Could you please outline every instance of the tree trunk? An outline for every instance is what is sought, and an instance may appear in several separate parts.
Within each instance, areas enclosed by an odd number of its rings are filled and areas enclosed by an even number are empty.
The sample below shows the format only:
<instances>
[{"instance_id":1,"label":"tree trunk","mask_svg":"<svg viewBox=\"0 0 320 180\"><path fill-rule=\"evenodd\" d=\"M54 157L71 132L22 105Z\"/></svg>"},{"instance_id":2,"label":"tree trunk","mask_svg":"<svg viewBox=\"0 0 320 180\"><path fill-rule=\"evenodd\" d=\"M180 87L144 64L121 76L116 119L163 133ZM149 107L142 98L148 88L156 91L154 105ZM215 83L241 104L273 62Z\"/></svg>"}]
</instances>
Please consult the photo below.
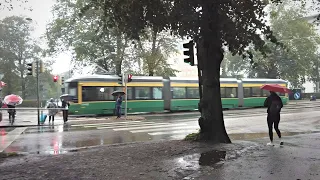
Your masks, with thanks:
<instances>
[{"instance_id":1,"label":"tree trunk","mask_svg":"<svg viewBox=\"0 0 320 180\"><path fill-rule=\"evenodd\" d=\"M201 117L199 118L200 134L200 140L207 140L216 143L231 143L230 139L225 129L223 117L221 97L220 90L220 66L223 59L223 52L221 39L216 31L220 28L214 29L211 27L218 26L219 20L216 15L211 14L214 10L210 9L213 7L212 4L204 4L203 9L203 21L201 25L200 38L198 42L198 46L200 63L200 67L202 71L202 75L203 95L201 99L199 104L199 108L201 113Z\"/></svg>"},{"instance_id":2,"label":"tree trunk","mask_svg":"<svg viewBox=\"0 0 320 180\"><path fill-rule=\"evenodd\" d=\"M116 57L115 66L116 70L116 74L118 74L118 75L122 73L121 68L122 64L121 53L122 41L121 34L117 34L116 40L117 44L117 46L116 53L117 53Z\"/></svg>"},{"instance_id":3,"label":"tree trunk","mask_svg":"<svg viewBox=\"0 0 320 180\"><path fill-rule=\"evenodd\" d=\"M149 74L149 76L153 76L154 75L154 71L150 69L149 70L148 76Z\"/></svg>"}]
</instances>

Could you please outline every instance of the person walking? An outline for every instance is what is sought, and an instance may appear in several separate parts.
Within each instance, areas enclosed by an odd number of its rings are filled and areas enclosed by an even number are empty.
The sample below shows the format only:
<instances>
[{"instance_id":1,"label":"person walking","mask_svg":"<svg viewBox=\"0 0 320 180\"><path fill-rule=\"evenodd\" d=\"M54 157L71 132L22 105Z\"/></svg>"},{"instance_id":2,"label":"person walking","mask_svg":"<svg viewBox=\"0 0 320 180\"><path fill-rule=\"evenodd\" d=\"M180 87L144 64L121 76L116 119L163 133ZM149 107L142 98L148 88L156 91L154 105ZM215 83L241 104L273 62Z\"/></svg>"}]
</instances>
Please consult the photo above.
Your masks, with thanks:
<instances>
[{"instance_id":1,"label":"person walking","mask_svg":"<svg viewBox=\"0 0 320 180\"><path fill-rule=\"evenodd\" d=\"M63 118L64 122L67 122L68 120L68 110L70 105L69 102L68 102L64 99L62 99L62 105L63 111L62 109L63 114Z\"/></svg>"},{"instance_id":2,"label":"person walking","mask_svg":"<svg viewBox=\"0 0 320 180\"><path fill-rule=\"evenodd\" d=\"M275 92L271 91L270 90L270 94L266 99L264 103L264 106L267 107L267 113L268 113L267 117L267 121L269 132L270 143L267 143L267 145L269 145L273 146L273 131L272 129L274 124L274 128L280 140L280 145L283 145L283 143L281 140L281 133L279 129L280 115L281 109L283 106L282 100L281 99Z\"/></svg>"},{"instance_id":3,"label":"person walking","mask_svg":"<svg viewBox=\"0 0 320 180\"><path fill-rule=\"evenodd\" d=\"M116 106L117 118L121 118L121 110L122 100L122 96L119 94L116 100Z\"/></svg>"},{"instance_id":4,"label":"person walking","mask_svg":"<svg viewBox=\"0 0 320 180\"><path fill-rule=\"evenodd\" d=\"M47 106L48 110L49 122L50 123L52 119L52 123L54 123L54 116L55 116L57 112L56 107L57 109L57 105L55 103L53 98L52 97L49 101L48 105Z\"/></svg>"}]
</instances>

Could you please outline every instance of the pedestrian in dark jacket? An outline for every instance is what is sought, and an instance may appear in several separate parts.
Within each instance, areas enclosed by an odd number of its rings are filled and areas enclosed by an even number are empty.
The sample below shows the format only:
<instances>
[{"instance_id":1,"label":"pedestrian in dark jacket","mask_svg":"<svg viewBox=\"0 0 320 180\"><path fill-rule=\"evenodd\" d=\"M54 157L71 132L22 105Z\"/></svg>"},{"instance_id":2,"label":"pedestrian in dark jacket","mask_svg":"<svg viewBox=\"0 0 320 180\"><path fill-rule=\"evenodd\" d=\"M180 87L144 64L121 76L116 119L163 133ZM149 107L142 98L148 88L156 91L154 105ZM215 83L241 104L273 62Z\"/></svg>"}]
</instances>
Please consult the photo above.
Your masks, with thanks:
<instances>
[{"instance_id":1,"label":"pedestrian in dark jacket","mask_svg":"<svg viewBox=\"0 0 320 180\"><path fill-rule=\"evenodd\" d=\"M117 118L120 118L121 116L121 108L122 100L122 96L119 94L116 100L116 106Z\"/></svg>"},{"instance_id":2,"label":"pedestrian in dark jacket","mask_svg":"<svg viewBox=\"0 0 320 180\"><path fill-rule=\"evenodd\" d=\"M63 111L62 109L63 114L63 118L64 122L67 122L68 120L68 110L70 105L69 102L65 101L67 100L62 99L62 105Z\"/></svg>"},{"instance_id":3,"label":"pedestrian in dark jacket","mask_svg":"<svg viewBox=\"0 0 320 180\"><path fill-rule=\"evenodd\" d=\"M268 145L272 145L273 147L273 134L272 127L274 123L274 128L280 140L280 145L283 145L283 143L281 140L281 133L279 129L280 115L281 109L283 106L283 104L281 98L274 92L270 91L270 96L268 97L267 98L264 103L264 106L268 108L267 111L268 114L267 119L268 126L269 132L270 143L266 144Z\"/></svg>"}]
</instances>

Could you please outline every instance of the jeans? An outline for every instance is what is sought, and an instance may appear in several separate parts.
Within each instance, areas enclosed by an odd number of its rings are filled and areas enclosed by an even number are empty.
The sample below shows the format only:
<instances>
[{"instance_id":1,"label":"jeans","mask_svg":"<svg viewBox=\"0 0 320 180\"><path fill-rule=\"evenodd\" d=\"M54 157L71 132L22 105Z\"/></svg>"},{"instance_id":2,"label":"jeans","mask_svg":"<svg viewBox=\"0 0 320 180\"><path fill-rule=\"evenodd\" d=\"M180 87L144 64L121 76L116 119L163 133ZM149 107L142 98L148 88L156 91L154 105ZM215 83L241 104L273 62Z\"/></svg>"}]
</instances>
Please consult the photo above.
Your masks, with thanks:
<instances>
[{"instance_id":1,"label":"jeans","mask_svg":"<svg viewBox=\"0 0 320 180\"><path fill-rule=\"evenodd\" d=\"M121 116L121 106L116 106L117 117L120 118Z\"/></svg>"}]
</instances>

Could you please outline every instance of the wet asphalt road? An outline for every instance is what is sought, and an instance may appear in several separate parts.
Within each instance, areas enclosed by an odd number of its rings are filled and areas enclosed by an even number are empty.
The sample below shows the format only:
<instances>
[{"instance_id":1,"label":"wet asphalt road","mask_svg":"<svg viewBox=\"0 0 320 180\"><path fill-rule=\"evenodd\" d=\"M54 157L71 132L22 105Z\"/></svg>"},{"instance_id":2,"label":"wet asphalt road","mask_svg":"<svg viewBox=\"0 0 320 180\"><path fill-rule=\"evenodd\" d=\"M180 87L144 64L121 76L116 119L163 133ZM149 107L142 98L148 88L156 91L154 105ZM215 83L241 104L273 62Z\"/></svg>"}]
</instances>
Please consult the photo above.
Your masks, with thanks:
<instances>
[{"instance_id":1,"label":"wet asphalt road","mask_svg":"<svg viewBox=\"0 0 320 180\"><path fill-rule=\"evenodd\" d=\"M71 118L70 123L63 125L61 118L58 117L54 126L32 127L0 128L0 151L26 153L49 154L60 154L65 153L72 149L84 147L118 143L157 140L181 139L190 133L195 132L199 129L197 121L199 113L193 112L191 113L159 114L153 115L144 115L147 120L141 121L128 121L106 122L100 119L92 118ZM248 109L246 110L230 110L224 112L225 122L226 127L231 139L235 140L242 139L253 139L263 137L267 137L266 109ZM280 128L284 136L288 136L301 133L320 132L320 103L307 101L297 104L293 104L283 107ZM19 112L17 122L22 115L26 119L35 119L35 112ZM28 120L33 123L35 120Z\"/></svg>"}]
</instances>

